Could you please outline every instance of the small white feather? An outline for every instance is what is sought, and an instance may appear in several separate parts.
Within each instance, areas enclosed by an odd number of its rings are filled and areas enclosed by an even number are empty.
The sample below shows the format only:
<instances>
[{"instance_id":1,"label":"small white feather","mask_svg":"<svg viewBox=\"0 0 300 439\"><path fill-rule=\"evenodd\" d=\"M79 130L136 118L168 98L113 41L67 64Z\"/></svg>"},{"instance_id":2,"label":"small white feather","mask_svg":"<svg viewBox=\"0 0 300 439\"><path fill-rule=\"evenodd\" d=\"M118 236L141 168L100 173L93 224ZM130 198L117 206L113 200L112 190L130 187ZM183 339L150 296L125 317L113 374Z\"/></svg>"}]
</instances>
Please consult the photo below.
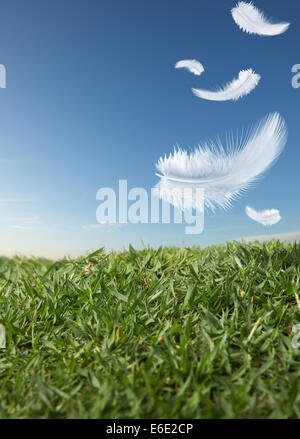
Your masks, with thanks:
<instances>
[{"instance_id":1,"label":"small white feather","mask_svg":"<svg viewBox=\"0 0 300 439\"><path fill-rule=\"evenodd\" d=\"M279 210L275 209L266 210L262 211L257 211L254 209L248 206L247 205L245 210L248 217L257 222L265 226L270 226L275 224L279 222L282 218L281 218Z\"/></svg>"},{"instance_id":2,"label":"small white feather","mask_svg":"<svg viewBox=\"0 0 300 439\"><path fill-rule=\"evenodd\" d=\"M197 97L208 100L217 101L226 101L231 100L235 101L244 96L250 93L258 84L261 78L262 77L251 69L247 70L243 70L239 72L239 76L223 87L216 91L212 91L199 89L192 89L192 91Z\"/></svg>"},{"instance_id":3,"label":"small white feather","mask_svg":"<svg viewBox=\"0 0 300 439\"><path fill-rule=\"evenodd\" d=\"M199 76L204 72L204 68L202 64L196 60L194 59L192 60L183 60L179 61L175 64L175 68L177 69L180 68L184 68L188 70L192 73Z\"/></svg>"},{"instance_id":4,"label":"small white feather","mask_svg":"<svg viewBox=\"0 0 300 439\"><path fill-rule=\"evenodd\" d=\"M259 10L254 6L252 2L248 3L241 1L235 7L231 9L231 13L234 20L237 25L245 32L251 34L256 34L264 36L273 36L281 34L285 32L289 27L290 23L285 22L277 23L273 23L265 17L264 13Z\"/></svg>"},{"instance_id":5,"label":"small white feather","mask_svg":"<svg viewBox=\"0 0 300 439\"><path fill-rule=\"evenodd\" d=\"M161 198L181 209L194 208L202 211L203 204L197 200L195 195L197 188L204 190L204 204L206 208L214 210L216 206L223 208L230 207L233 200L239 196L246 189L264 172L271 166L281 153L285 146L287 138L287 129L284 121L278 113L272 113L258 123L248 134L245 139L235 142L231 140L227 144L228 151L226 153L221 143L216 144L212 142L203 144L190 153L179 148L175 149L168 157L160 158L156 165L159 172L160 181L157 185ZM187 200L183 200L183 192L185 188L193 188L193 195Z\"/></svg>"}]
</instances>

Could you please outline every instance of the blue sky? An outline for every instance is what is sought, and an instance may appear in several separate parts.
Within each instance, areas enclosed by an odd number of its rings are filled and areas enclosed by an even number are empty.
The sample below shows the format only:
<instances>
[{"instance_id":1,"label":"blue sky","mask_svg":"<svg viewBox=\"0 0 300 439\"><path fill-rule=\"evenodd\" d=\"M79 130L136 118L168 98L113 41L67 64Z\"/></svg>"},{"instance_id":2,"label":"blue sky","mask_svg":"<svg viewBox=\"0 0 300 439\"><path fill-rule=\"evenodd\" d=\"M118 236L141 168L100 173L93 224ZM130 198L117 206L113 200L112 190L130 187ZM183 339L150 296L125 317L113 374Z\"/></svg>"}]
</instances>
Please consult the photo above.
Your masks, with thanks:
<instances>
[{"instance_id":1,"label":"blue sky","mask_svg":"<svg viewBox=\"0 0 300 439\"><path fill-rule=\"evenodd\" d=\"M0 254L18 253L50 256L75 255L102 247L121 249L130 244L140 248L142 240L145 245L209 245L244 236L292 233L300 230L299 188L300 184L299 162L300 158L299 125L300 89L291 88L292 66L299 63L300 5L293 0L255 0L255 5L275 20L292 22L287 33L274 37L261 37L244 33L233 22L230 12L236 1L183 0L109 0L1 0L0 5L0 61L7 69L7 88L0 90ZM205 215L205 231L200 235L184 235L184 225L129 225L85 230L84 226L96 223L96 192L101 187L116 188L120 179L128 179L128 187L143 187L148 190L157 183L155 163L160 156L170 152L175 144L189 148L208 138L224 137L228 130L246 127L272 111L278 111L286 120L289 132L288 144L280 159L258 184L237 201L229 211ZM236 102L210 102L199 99L191 93L190 88L212 88L232 80L240 70L251 67L262 76L259 86L249 95ZM283 219L277 225L267 228L253 222L244 213L246 204L258 209L279 208ZM199 78L184 70L174 70L177 60L197 58L205 67L205 73Z\"/></svg>"}]
</instances>

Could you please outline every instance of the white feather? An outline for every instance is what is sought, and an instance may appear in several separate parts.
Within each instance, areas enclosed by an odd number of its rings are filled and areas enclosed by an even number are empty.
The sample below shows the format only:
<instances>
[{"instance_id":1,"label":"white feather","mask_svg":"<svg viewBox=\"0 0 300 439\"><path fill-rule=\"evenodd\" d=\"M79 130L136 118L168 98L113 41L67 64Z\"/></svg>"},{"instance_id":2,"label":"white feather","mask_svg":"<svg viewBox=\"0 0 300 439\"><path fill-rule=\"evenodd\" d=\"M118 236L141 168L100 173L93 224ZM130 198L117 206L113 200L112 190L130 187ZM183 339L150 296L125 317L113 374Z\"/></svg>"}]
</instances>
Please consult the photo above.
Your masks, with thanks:
<instances>
[{"instance_id":1,"label":"white feather","mask_svg":"<svg viewBox=\"0 0 300 439\"><path fill-rule=\"evenodd\" d=\"M284 22L278 23L273 23L265 17L264 13L259 10L254 6L252 2L248 3L242 1L237 4L237 6L231 9L232 16L236 24L245 32L251 34L256 34L264 36L271 36L278 35L283 33L287 30L291 23Z\"/></svg>"},{"instance_id":2,"label":"white feather","mask_svg":"<svg viewBox=\"0 0 300 439\"><path fill-rule=\"evenodd\" d=\"M192 91L197 97L208 100L219 101L226 101L231 100L235 101L244 96L250 93L258 84L260 80L261 76L251 69L240 71L238 78L234 79L223 87L216 91L212 91L199 89L192 89Z\"/></svg>"},{"instance_id":3,"label":"white feather","mask_svg":"<svg viewBox=\"0 0 300 439\"><path fill-rule=\"evenodd\" d=\"M184 68L188 70L192 73L199 76L204 72L204 68L202 64L196 60L194 59L192 60L183 60L179 61L175 64L175 68L177 69L180 68Z\"/></svg>"},{"instance_id":4,"label":"white feather","mask_svg":"<svg viewBox=\"0 0 300 439\"><path fill-rule=\"evenodd\" d=\"M258 179L258 177L270 167L281 153L286 143L287 137L287 131L285 123L278 113L272 113L262 120L249 132L245 139L236 142L229 140L226 153L220 142L216 144L212 142L199 145L192 153L177 148L168 157L160 158L156 165L159 172L160 181L157 186L162 199L181 209L192 208L202 210L202 204L196 200L195 193L197 188L204 189L205 207L214 210L216 206L223 208L230 207L233 200ZM190 199L183 200L183 192L185 188L193 188L193 193Z\"/></svg>"},{"instance_id":5,"label":"white feather","mask_svg":"<svg viewBox=\"0 0 300 439\"><path fill-rule=\"evenodd\" d=\"M248 206L247 205L245 210L247 215L253 220L265 226L270 226L275 224L279 222L282 218L281 218L279 210L275 209L266 210L262 211L257 211L254 209Z\"/></svg>"}]
</instances>

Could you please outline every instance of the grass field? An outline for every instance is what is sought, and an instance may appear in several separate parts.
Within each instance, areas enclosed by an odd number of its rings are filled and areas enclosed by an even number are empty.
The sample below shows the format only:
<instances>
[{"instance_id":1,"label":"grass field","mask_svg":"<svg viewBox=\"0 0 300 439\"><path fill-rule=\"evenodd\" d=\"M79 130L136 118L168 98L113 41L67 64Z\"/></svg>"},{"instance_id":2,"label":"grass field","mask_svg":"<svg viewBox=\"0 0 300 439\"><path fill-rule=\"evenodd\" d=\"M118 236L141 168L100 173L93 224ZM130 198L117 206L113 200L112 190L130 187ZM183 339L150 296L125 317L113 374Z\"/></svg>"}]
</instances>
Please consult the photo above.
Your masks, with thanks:
<instances>
[{"instance_id":1,"label":"grass field","mask_svg":"<svg viewBox=\"0 0 300 439\"><path fill-rule=\"evenodd\" d=\"M300 418L300 350L292 346L292 326L300 323L300 244L286 245L272 241L265 244L248 244L230 243L225 247L142 250L107 254L102 250L81 258L56 262L40 259L0 258L0 323L6 328L6 348L0 350L0 418L266 418Z\"/></svg>"}]
</instances>

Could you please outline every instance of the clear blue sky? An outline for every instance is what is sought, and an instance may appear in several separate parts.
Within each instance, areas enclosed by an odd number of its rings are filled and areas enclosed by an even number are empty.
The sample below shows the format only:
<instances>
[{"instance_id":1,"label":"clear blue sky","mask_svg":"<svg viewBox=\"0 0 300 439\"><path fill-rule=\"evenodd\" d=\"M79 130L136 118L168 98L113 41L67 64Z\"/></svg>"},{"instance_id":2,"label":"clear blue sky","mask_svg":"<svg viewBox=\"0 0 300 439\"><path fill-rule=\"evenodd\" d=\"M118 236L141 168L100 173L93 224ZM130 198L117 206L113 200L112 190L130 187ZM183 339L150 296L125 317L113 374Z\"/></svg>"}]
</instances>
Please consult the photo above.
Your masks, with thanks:
<instances>
[{"instance_id":1,"label":"clear blue sky","mask_svg":"<svg viewBox=\"0 0 300 439\"><path fill-rule=\"evenodd\" d=\"M0 63L7 68L7 88L0 91L0 253L17 253L55 256L80 254L102 246L120 249L129 245L140 246L141 240L150 245L207 245L245 236L296 232L300 230L300 213L299 196L300 126L299 122L300 90L291 88L292 66L300 62L300 4L294 0L255 0L254 4L276 20L292 22L287 33L274 37L261 37L244 33L233 22L230 12L236 1L184 0L0 0ZM219 135L223 137L229 129L246 127L272 111L279 111L286 120L289 131L288 144L280 159L258 184L237 201L231 210L205 216L205 231L201 235L186 236L183 225L133 225L85 230L84 225L96 224L96 192L101 187L117 187L118 179L127 179L129 188L139 186L149 189L157 183L154 164L160 156L171 151L176 143L183 147L192 147L201 141ZM190 88L213 88L231 80L240 70L252 67L263 78L254 92L236 102L208 102L195 97ZM283 218L281 222L269 229L253 222L244 213L246 204L258 209L279 208ZM206 68L201 78L183 70L175 70L174 65L179 59L197 58Z\"/></svg>"}]
</instances>

